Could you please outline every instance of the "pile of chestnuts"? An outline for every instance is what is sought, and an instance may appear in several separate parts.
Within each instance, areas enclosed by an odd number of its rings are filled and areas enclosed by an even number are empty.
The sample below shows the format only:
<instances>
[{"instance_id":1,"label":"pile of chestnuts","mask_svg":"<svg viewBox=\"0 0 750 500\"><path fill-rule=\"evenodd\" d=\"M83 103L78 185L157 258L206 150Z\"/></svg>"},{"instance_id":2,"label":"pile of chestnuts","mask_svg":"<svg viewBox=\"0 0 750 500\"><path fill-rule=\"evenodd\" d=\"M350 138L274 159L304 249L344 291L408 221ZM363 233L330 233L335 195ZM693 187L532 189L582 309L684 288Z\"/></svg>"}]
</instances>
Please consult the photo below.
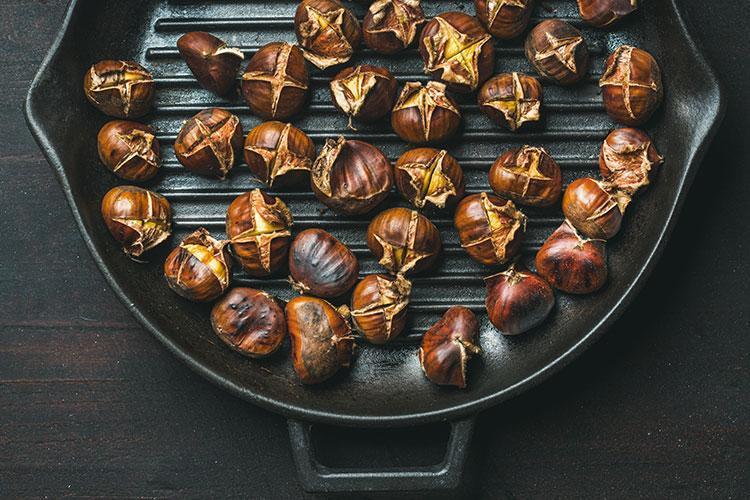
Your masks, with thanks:
<instances>
[{"instance_id":1,"label":"pile of chestnuts","mask_svg":"<svg viewBox=\"0 0 750 500\"><path fill-rule=\"evenodd\" d=\"M414 277L438 267L444 237L429 217L438 212L451 214L459 242L470 259L494 269L485 280L487 320L504 336L520 335L541 325L555 309L555 292L589 295L607 284L607 242L621 231L627 206L652 180L663 160L647 133L636 128L650 119L663 99L661 72L656 60L642 48L622 44L608 56L599 83L604 111L622 126L605 137L599 152L599 177L582 177L563 187L561 168L551 153L531 144L502 151L488 170L489 192L467 192L464 171L449 149L461 128L463 113L455 94L474 94L480 111L497 126L514 133L542 127L544 85L573 86L585 80L592 62L583 32L562 19L547 19L528 29L536 0L474 0L475 14L448 11L426 19L421 0L376 0L369 2L362 23L341 0L301 0L293 17L297 44L280 41L263 46L241 67L247 54L205 31L185 33L176 43L179 53L201 87L228 100L239 96L262 122L245 134L239 117L220 107L205 109L183 123L174 144L174 156L190 173L223 180L242 160L259 183L274 189L307 187L326 208L343 215L368 215L370 223L362 239L383 271L361 277L359 259L346 243L320 227L294 232L294 215L282 198L258 188L239 195L227 205L225 239L198 227L171 250L162 266L167 286L186 300L213 303L210 322L217 336L232 349L253 359L275 354L289 336L293 368L304 385L322 383L353 364L355 341L381 345L392 341L409 329L408 312ZM136 121L152 110L156 88L151 72L134 61L103 60L93 65L84 76L84 95L99 111L115 119L102 125L97 138L99 160L114 176L127 182L146 183L159 175L162 152L153 127ZM112 187L100 203L103 223L130 259L138 260L171 237L172 210L166 198L141 186ZM455 305L424 333L417 357L427 379L439 385L467 387L469 358L479 354L480 319L469 309ZM319 145L290 121L303 111L311 93L311 72L337 66L328 76L331 102L353 131L356 123L387 123L409 147L394 162L375 145L351 137L331 137ZM399 82L387 67L349 63L362 44L379 55L396 56L412 46L420 53L429 82ZM564 219L532 259L534 271L523 264L522 248L527 226L526 206L537 210L561 206ZM576 0L582 20L598 29L608 27L637 9L637 0ZM233 267L255 278L285 275L297 296L286 302L261 290L232 286ZM524 48L530 73L496 71L495 39L517 39L526 32ZM395 189L405 204L374 212Z\"/></svg>"}]
</instances>

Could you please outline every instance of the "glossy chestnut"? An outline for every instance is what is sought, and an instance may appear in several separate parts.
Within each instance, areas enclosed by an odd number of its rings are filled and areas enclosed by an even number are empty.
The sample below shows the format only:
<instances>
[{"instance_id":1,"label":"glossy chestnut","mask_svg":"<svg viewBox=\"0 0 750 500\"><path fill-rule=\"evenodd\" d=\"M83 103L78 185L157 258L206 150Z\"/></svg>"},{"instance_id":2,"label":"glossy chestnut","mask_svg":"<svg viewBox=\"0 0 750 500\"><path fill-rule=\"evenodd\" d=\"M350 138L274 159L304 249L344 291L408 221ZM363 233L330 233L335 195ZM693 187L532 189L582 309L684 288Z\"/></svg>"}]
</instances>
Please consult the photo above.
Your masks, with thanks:
<instances>
[{"instance_id":1,"label":"glossy chestnut","mask_svg":"<svg viewBox=\"0 0 750 500\"><path fill-rule=\"evenodd\" d=\"M146 181L154 177L157 173L161 162L159 144L150 126L130 121L114 120L105 124L100 130L97 137L98 154L101 161L109 170L122 179L138 182Z\"/></svg>"},{"instance_id":2,"label":"glossy chestnut","mask_svg":"<svg viewBox=\"0 0 750 500\"><path fill-rule=\"evenodd\" d=\"M351 302L351 316L354 329L363 335L367 341L373 344L385 344L402 333L406 326L407 312L412 285L409 281L400 274L394 277L382 274L371 274L360 281L354 289Z\"/></svg>"},{"instance_id":3,"label":"glossy chestnut","mask_svg":"<svg viewBox=\"0 0 750 500\"><path fill-rule=\"evenodd\" d=\"M501 197L510 199L519 204L538 207L550 207L559 201L562 190L562 175L560 167L550 155L542 148L524 145L520 148L509 150L501 154L494 163L489 172L489 183L495 193Z\"/></svg>"},{"instance_id":4,"label":"glossy chestnut","mask_svg":"<svg viewBox=\"0 0 750 500\"><path fill-rule=\"evenodd\" d=\"M565 21L554 19L543 21L533 28L526 39L525 46L526 57L541 76L558 84L567 86L577 83L586 75L589 65L589 56L587 44L580 31Z\"/></svg>"},{"instance_id":5,"label":"glossy chestnut","mask_svg":"<svg viewBox=\"0 0 750 500\"><path fill-rule=\"evenodd\" d=\"M589 178L583 178L573 181L567 188L563 197L562 208L566 217L571 224L586 237L605 240L612 238L619 232L625 210L631 199L627 194L614 190L612 186L600 181Z\"/></svg>"},{"instance_id":6,"label":"glossy chestnut","mask_svg":"<svg viewBox=\"0 0 750 500\"><path fill-rule=\"evenodd\" d=\"M638 8L639 0L577 0L579 13L582 19L587 23L596 27L606 27L611 25L626 16L634 12Z\"/></svg>"},{"instance_id":7,"label":"glossy chestnut","mask_svg":"<svg viewBox=\"0 0 750 500\"><path fill-rule=\"evenodd\" d=\"M294 20L295 30L298 42L303 49L305 58L320 69L348 62L355 50L360 44L362 37L361 25L352 12L337 0L302 0L297 8Z\"/></svg>"},{"instance_id":8,"label":"glossy chestnut","mask_svg":"<svg viewBox=\"0 0 750 500\"><path fill-rule=\"evenodd\" d=\"M308 178L316 152L315 145L308 135L298 128L289 123L284 123L276 121L263 122L251 130L246 137L244 145L244 158L251 172L260 180L270 187L282 187L299 184Z\"/></svg>"},{"instance_id":9,"label":"glossy chestnut","mask_svg":"<svg viewBox=\"0 0 750 500\"><path fill-rule=\"evenodd\" d=\"M154 97L155 85L151 73L142 66L132 61L104 60L92 65L85 75L83 85L87 100L104 114L118 118L138 118L148 113L151 109Z\"/></svg>"},{"instance_id":10,"label":"glossy chestnut","mask_svg":"<svg viewBox=\"0 0 750 500\"><path fill-rule=\"evenodd\" d=\"M463 172L458 162L445 150L440 150L432 148L417 148L405 152L397 161L394 174L396 185L401 195L417 208L423 208L429 204L439 208L444 208L448 205L453 205L464 195L465 187Z\"/></svg>"},{"instance_id":11,"label":"glossy chestnut","mask_svg":"<svg viewBox=\"0 0 750 500\"><path fill-rule=\"evenodd\" d=\"M388 69L367 65L359 65L359 66L346 68L339 72L330 82L330 88L333 104L349 118L349 127L353 129L352 120L356 119L366 122L374 122L389 114L395 101L397 89L397 83L394 77Z\"/></svg>"},{"instance_id":12,"label":"glossy chestnut","mask_svg":"<svg viewBox=\"0 0 750 500\"><path fill-rule=\"evenodd\" d=\"M504 73L491 77L482 87L478 95L478 103L481 111L497 124L511 131L518 131L524 124L538 122L541 118L541 107L543 99L542 86L536 78L515 72L511 73Z\"/></svg>"},{"instance_id":13,"label":"glossy chestnut","mask_svg":"<svg viewBox=\"0 0 750 500\"><path fill-rule=\"evenodd\" d=\"M397 53L409 47L415 39L420 26L426 21L421 5L421 0L376 0L369 7L363 22L363 37L365 45L374 51L388 55Z\"/></svg>"},{"instance_id":14,"label":"glossy chestnut","mask_svg":"<svg viewBox=\"0 0 750 500\"><path fill-rule=\"evenodd\" d=\"M200 112L184 123L175 141L174 150L178 161L186 168L194 173L224 179L235 164L237 159L242 154L243 136L242 128L238 117L221 108L210 108Z\"/></svg>"},{"instance_id":15,"label":"glossy chestnut","mask_svg":"<svg viewBox=\"0 0 750 500\"><path fill-rule=\"evenodd\" d=\"M600 173L605 182L613 186L617 189L631 196L635 195L638 191L649 185L656 170L663 162L663 158L658 152L649 136L641 130L630 128L620 128L611 132L602 144L599 159L599 165Z\"/></svg>"},{"instance_id":16,"label":"glossy chestnut","mask_svg":"<svg viewBox=\"0 0 750 500\"><path fill-rule=\"evenodd\" d=\"M489 33L498 38L503 39L509 39L517 37L525 30L529 23L535 4L535 0L474 0L475 10L479 20Z\"/></svg>"},{"instance_id":17,"label":"glossy chestnut","mask_svg":"<svg viewBox=\"0 0 750 500\"><path fill-rule=\"evenodd\" d=\"M447 95L445 85L438 82L431 81L423 85L418 82L410 82L406 83L393 109L391 117L391 124L393 129L400 138L409 143L418 144L442 143L446 141L456 133L460 125L462 116L457 103Z\"/></svg>"},{"instance_id":18,"label":"glossy chestnut","mask_svg":"<svg viewBox=\"0 0 750 500\"><path fill-rule=\"evenodd\" d=\"M416 211L401 207L397 207L383 211L372 220L367 231L367 246L383 267L393 274L402 273L418 273L433 267L439 257L442 246L440 234L434 224L427 218Z\"/></svg>"},{"instance_id":19,"label":"glossy chestnut","mask_svg":"<svg viewBox=\"0 0 750 500\"><path fill-rule=\"evenodd\" d=\"M423 336L419 352L419 361L424 373L429 380L436 384L465 388L467 384L467 364L472 355L480 354L480 349L477 343L479 324L473 312L467 308L460 306L455 306L448 309L439 321L432 326Z\"/></svg>"},{"instance_id":20,"label":"glossy chestnut","mask_svg":"<svg viewBox=\"0 0 750 500\"><path fill-rule=\"evenodd\" d=\"M202 87L220 96L226 96L234 93L236 86L236 77L241 64L244 59L244 55L239 49L230 47L224 41L209 33L196 31L184 34L177 41L178 50L191 71Z\"/></svg>"},{"instance_id":21,"label":"glossy chestnut","mask_svg":"<svg viewBox=\"0 0 750 500\"><path fill-rule=\"evenodd\" d=\"M485 303L488 316L492 324L504 335L517 335L528 331L544 322L554 307L555 301L554 292L548 283L538 275L529 271L522 266L513 264L506 271L496 274L485 279L487 293Z\"/></svg>"},{"instance_id":22,"label":"glossy chestnut","mask_svg":"<svg viewBox=\"0 0 750 500\"><path fill-rule=\"evenodd\" d=\"M167 239L171 233L171 207L166 198L154 192L134 186L117 186L108 191L103 198L101 205L101 212L105 225L116 241L121 244L125 253L132 258L137 258L145 252L154 248Z\"/></svg>"},{"instance_id":23,"label":"glossy chestnut","mask_svg":"<svg viewBox=\"0 0 750 500\"><path fill-rule=\"evenodd\" d=\"M298 234L292 243L289 253L289 260L290 282L293 288L300 293L326 298L333 298L342 296L352 288L357 281L359 272L359 264L355 255L342 243L329 233L321 229L308 229Z\"/></svg>"},{"instance_id":24,"label":"glossy chestnut","mask_svg":"<svg viewBox=\"0 0 750 500\"><path fill-rule=\"evenodd\" d=\"M223 294L229 286L231 278L231 262L227 247L229 241L217 240L213 238L205 228L200 228L186 237L167 257L163 267L165 277L170 288L176 293L186 299L197 302L210 302Z\"/></svg>"}]
</instances>

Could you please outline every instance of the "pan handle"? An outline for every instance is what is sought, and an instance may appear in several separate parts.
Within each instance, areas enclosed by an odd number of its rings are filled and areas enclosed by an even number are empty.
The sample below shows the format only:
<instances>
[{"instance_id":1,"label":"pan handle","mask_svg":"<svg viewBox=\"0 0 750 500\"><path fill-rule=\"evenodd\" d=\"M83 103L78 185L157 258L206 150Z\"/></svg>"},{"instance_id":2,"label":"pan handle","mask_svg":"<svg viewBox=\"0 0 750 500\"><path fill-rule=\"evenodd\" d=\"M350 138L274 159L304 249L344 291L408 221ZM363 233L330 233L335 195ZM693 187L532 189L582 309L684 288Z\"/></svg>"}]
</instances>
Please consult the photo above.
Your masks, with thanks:
<instances>
[{"instance_id":1,"label":"pan handle","mask_svg":"<svg viewBox=\"0 0 750 500\"><path fill-rule=\"evenodd\" d=\"M312 493L357 492L377 492L448 490L456 489L460 484L474 429L475 415L464 419L450 422L451 428L445 456L441 463L433 466L379 469L337 468L330 468L319 463L316 458L311 440L311 423L289 419L288 425L292 449L300 480L304 489Z\"/></svg>"}]
</instances>

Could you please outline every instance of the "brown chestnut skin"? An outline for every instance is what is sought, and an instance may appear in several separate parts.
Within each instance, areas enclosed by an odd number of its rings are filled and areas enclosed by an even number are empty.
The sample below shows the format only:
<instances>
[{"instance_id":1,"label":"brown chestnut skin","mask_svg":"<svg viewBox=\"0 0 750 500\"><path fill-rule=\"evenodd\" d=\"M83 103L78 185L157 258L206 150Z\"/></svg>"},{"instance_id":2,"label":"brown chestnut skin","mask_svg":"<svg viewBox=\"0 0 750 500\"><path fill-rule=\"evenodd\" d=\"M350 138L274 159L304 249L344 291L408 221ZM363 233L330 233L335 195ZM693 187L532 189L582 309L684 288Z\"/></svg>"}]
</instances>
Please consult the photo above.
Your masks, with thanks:
<instances>
[{"instance_id":1,"label":"brown chestnut skin","mask_svg":"<svg viewBox=\"0 0 750 500\"><path fill-rule=\"evenodd\" d=\"M250 288L233 288L213 306L211 313L211 321L212 327L217 336L230 347L243 355L253 358L260 358L269 356L278 350L287 334L287 327L283 309L276 298L263 291Z\"/></svg>"},{"instance_id":2,"label":"brown chestnut skin","mask_svg":"<svg viewBox=\"0 0 750 500\"><path fill-rule=\"evenodd\" d=\"M413 210L397 207L383 211L372 220L367 231L367 246L383 267L393 274L402 273L418 273L433 267L439 257L442 246L440 234L434 224L426 217Z\"/></svg>"},{"instance_id":3,"label":"brown chestnut skin","mask_svg":"<svg viewBox=\"0 0 750 500\"><path fill-rule=\"evenodd\" d=\"M352 119L356 119L366 122L375 122L389 114L396 99L397 83L394 77L388 69L367 65L359 65L359 66L346 68L339 72L330 82L330 88L333 104L349 118L349 127L353 129Z\"/></svg>"},{"instance_id":4,"label":"brown chestnut skin","mask_svg":"<svg viewBox=\"0 0 750 500\"><path fill-rule=\"evenodd\" d=\"M600 289L606 284L608 273L605 241L599 240L587 239L581 236L568 221L564 221L562 225L547 239L536 256L536 266L538 274L555 288L570 294L590 294Z\"/></svg>"},{"instance_id":5,"label":"brown chestnut skin","mask_svg":"<svg viewBox=\"0 0 750 500\"><path fill-rule=\"evenodd\" d=\"M633 196L640 190L649 185L657 169L664 162L663 158L658 152L649 136L643 131L632 128L620 128L611 132L602 144L599 159L599 165L600 173L605 182L628 195Z\"/></svg>"},{"instance_id":6,"label":"brown chestnut skin","mask_svg":"<svg viewBox=\"0 0 750 500\"><path fill-rule=\"evenodd\" d=\"M465 197L457 206L454 217L454 223L462 246L472 259L482 264L490 266L504 264L519 254L526 229L527 218L521 211L517 210L513 202L488 193L477 193Z\"/></svg>"},{"instance_id":7,"label":"brown chestnut skin","mask_svg":"<svg viewBox=\"0 0 750 500\"><path fill-rule=\"evenodd\" d=\"M230 241L218 240L214 239L205 228L200 228L185 238L168 256L164 264L164 274L170 288L176 293L184 298L196 302L210 302L222 295L228 289L231 279L231 263L227 246Z\"/></svg>"},{"instance_id":8,"label":"brown chestnut skin","mask_svg":"<svg viewBox=\"0 0 750 500\"><path fill-rule=\"evenodd\" d=\"M560 200L562 189L562 176L560 167L544 149L525 145L520 148L509 150L500 155L494 163L489 172L489 183L495 193L504 198L510 199L519 204L528 206L547 207L554 205Z\"/></svg>"},{"instance_id":9,"label":"brown chestnut skin","mask_svg":"<svg viewBox=\"0 0 750 500\"><path fill-rule=\"evenodd\" d=\"M175 141L174 150L178 161L189 170L194 173L224 179L242 154L243 140L243 130L238 117L221 108L210 108L200 112L184 123Z\"/></svg>"},{"instance_id":10,"label":"brown chestnut skin","mask_svg":"<svg viewBox=\"0 0 750 500\"><path fill-rule=\"evenodd\" d=\"M361 44L362 34L361 27L359 22L352 12L337 0L303 0L299 5L295 14L294 22L297 39L304 52L305 58L320 69L348 62L356 49Z\"/></svg>"},{"instance_id":11,"label":"brown chestnut skin","mask_svg":"<svg viewBox=\"0 0 750 500\"><path fill-rule=\"evenodd\" d=\"M246 272L252 276L263 277L276 273L286 264L291 238L292 214L283 201L276 197L268 195L258 188L235 198L227 210L226 223L227 238L231 241L232 252Z\"/></svg>"},{"instance_id":12,"label":"brown chestnut skin","mask_svg":"<svg viewBox=\"0 0 750 500\"><path fill-rule=\"evenodd\" d=\"M478 103L481 111L498 125L512 131L517 131L525 124L531 124L537 122L541 119L541 107L543 99L543 92L542 87L538 80L531 76L515 72L511 73L504 73L491 77L482 87L478 95Z\"/></svg>"},{"instance_id":13,"label":"brown chestnut skin","mask_svg":"<svg viewBox=\"0 0 750 500\"><path fill-rule=\"evenodd\" d=\"M288 302L285 308L287 328L291 342L291 355L294 369L303 384L317 384L332 378L341 368L348 368L352 363L354 340L348 320L348 310L345 305L337 310L327 301L314 297L302 296L294 298Z\"/></svg>"},{"instance_id":14,"label":"brown chestnut skin","mask_svg":"<svg viewBox=\"0 0 750 500\"><path fill-rule=\"evenodd\" d=\"M484 279L487 293L485 303L488 316L492 324L504 335L517 335L528 331L544 322L554 307L555 301L554 292L548 283L538 275L514 264L505 271Z\"/></svg>"},{"instance_id":15,"label":"brown chestnut skin","mask_svg":"<svg viewBox=\"0 0 750 500\"><path fill-rule=\"evenodd\" d=\"M118 118L130 119L143 116L151 110L155 91L155 85L151 73L139 64L131 61L109 60L104 60L92 65L85 75L83 85L87 100L104 114Z\"/></svg>"},{"instance_id":16,"label":"brown chestnut skin","mask_svg":"<svg viewBox=\"0 0 750 500\"><path fill-rule=\"evenodd\" d=\"M468 361L472 355L480 354L480 348L476 344L479 331L479 323L474 313L467 308L460 306L455 306L448 309L439 321L435 324L424 334L419 351L419 361L424 373L429 380L435 384L465 388L467 384L467 367Z\"/></svg>"},{"instance_id":17,"label":"brown chestnut skin","mask_svg":"<svg viewBox=\"0 0 750 500\"><path fill-rule=\"evenodd\" d=\"M605 64L605 69L599 82L604 106L607 113L614 121L631 126L641 125L647 121L661 104L663 97L663 87L660 68L655 59L646 51L632 46L622 45L615 50L608 58Z\"/></svg>"},{"instance_id":18,"label":"brown chestnut skin","mask_svg":"<svg viewBox=\"0 0 750 500\"><path fill-rule=\"evenodd\" d=\"M474 0L477 17L490 34L501 39L511 39L517 37L525 30L529 23L535 4L535 0Z\"/></svg>"},{"instance_id":19,"label":"brown chestnut skin","mask_svg":"<svg viewBox=\"0 0 750 500\"><path fill-rule=\"evenodd\" d=\"M351 306L351 316L354 329L363 335L368 342L378 345L387 343L401 334L406 327L407 311L412 285L406 278L399 274L394 277L382 274L369 275L359 282L352 293Z\"/></svg>"},{"instance_id":20,"label":"brown chestnut skin","mask_svg":"<svg viewBox=\"0 0 750 500\"><path fill-rule=\"evenodd\" d=\"M236 77L241 64L244 59L244 55L239 49L230 47L222 40L211 34L204 32L189 32L179 38L177 42L178 50L191 71L202 87L220 96L227 96L233 94L236 88Z\"/></svg>"},{"instance_id":21,"label":"brown chestnut skin","mask_svg":"<svg viewBox=\"0 0 750 500\"><path fill-rule=\"evenodd\" d=\"M172 218L170 205L166 198L154 192L135 186L117 186L108 191L101 202L101 213L105 224L115 240L122 245L124 252L132 258L137 258L145 252L154 248L170 237L171 231L171 222Z\"/></svg>"},{"instance_id":22,"label":"brown chestnut skin","mask_svg":"<svg viewBox=\"0 0 750 500\"><path fill-rule=\"evenodd\" d=\"M284 187L299 184L307 180L316 154L315 144L303 131L289 123L284 123L276 121L263 122L251 130L246 137L244 145L244 158L251 172L260 180L270 187Z\"/></svg>"},{"instance_id":23,"label":"brown chestnut skin","mask_svg":"<svg viewBox=\"0 0 750 500\"><path fill-rule=\"evenodd\" d=\"M328 139L313 165L311 173L311 187L317 199L322 203L335 211L350 215L364 214L372 210L387 197L393 185L393 174L390 162L380 149L368 143L356 140L346 140L343 136L336 139Z\"/></svg>"},{"instance_id":24,"label":"brown chestnut skin","mask_svg":"<svg viewBox=\"0 0 750 500\"><path fill-rule=\"evenodd\" d=\"M476 18L462 12L448 12L436 16L425 25L420 36L419 50L425 65L425 69L432 77L445 83L450 91L461 93L475 92L493 73L495 62L495 51L492 38Z\"/></svg>"},{"instance_id":25,"label":"brown chestnut skin","mask_svg":"<svg viewBox=\"0 0 750 500\"><path fill-rule=\"evenodd\" d=\"M298 47L285 42L273 42L262 47L251 59L242 77L241 90L244 99L254 114L265 120L285 120L300 112L306 102L309 85L309 75L307 65L302 50Z\"/></svg>"},{"instance_id":26,"label":"brown chestnut skin","mask_svg":"<svg viewBox=\"0 0 750 500\"><path fill-rule=\"evenodd\" d=\"M357 281L359 273L359 264L355 255L342 243L329 233L321 229L308 229L298 234L292 244L289 253L289 260L290 282L293 288L300 293L326 298L334 298L342 296L352 288Z\"/></svg>"},{"instance_id":27,"label":"brown chestnut skin","mask_svg":"<svg viewBox=\"0 0 750 500\"><path fill-rule=\"evenodd\" d=\"M579 13L582 19L587 23L593 26L602 28L609 26L635 11L638 7L639 0L577 0Z\"/></svg>"},{"instance_id":28,"label":"brown chestnut skin","mask_svg":"<svg viewBox=\"0 0 750 500\"><path fill-rule=\"evenodd\" d=\"M405 152L398 160L395 166L394 176L397 188L404 198L417 208L423 208L429 204L439 208L453 205L464 195L465 187L463 172L458 162L445 150L440 150L432 148L417 148Z\"/></svg>"},{"instance_id":29,"label":"brown chestnut skin","mask_svg":"<svg viewBox=\"0 0 750 500\"><path fill-rule=\"evenodd\" d=\"M589 65L589 54L587 44L580 31L565 21L554 19L543 21L533 28L526 39L525 46L526 57L539 74L544 78L563 86L573 85L578 82L586 75Z\"/></svg>"},{"instance_id":30,"label":"brown chestnut skin","mask_svg":"<svg viewBox=\"0 0 750 500\"><path fill-rule=\"evenodd\" d=\"M457 103L447 95L445 85L438 82L431 81L423 85L418 82L407 82L394 107L391 117L391 124L394 131L404 141L414 144L442 144L456 133L460 125L462 116Z\"/></svg>"},{"instance_id":31,"label":"brown chestnut skin","mask_svg":"<svg viewBox=\"0 0 750 500\"><path fill-rule=\"evenodd\" d=\"M137 182L147 181L157 174L161 161L159 143L155 137L153 130L150 126L131 121L115 120L107 123L100 129L97 139L98 152L100 160L109 170L122 179Z\"/></svg>"},{"instance_id":32,"label":"brown chestnut skin","mask_svg":"<svg viewBox=\"0 0 750 500\"><path fill-rule=\"evenodd\" d=\"M567 188L563 197L562 208L567 219L576 229L589 238L606 240L615 236L620 229L625 209L631 200L628 195L615 191L608 184L589 178L583 178L573 181Z\"/></svg>"},{"instance_id":33,"label":"brown chestnut skin","mask_svg":"<svg viewBox=\"0 0 750 500\"><path fill-rule=\"evenodd\" d=\"M421 0L376 0L369 7L363 22L363 34L364 44L369 48L378 53L389 55L401 52L412 44L416 38L419 27L426 21L421 5Z\"/></svg>"}]
</instances>

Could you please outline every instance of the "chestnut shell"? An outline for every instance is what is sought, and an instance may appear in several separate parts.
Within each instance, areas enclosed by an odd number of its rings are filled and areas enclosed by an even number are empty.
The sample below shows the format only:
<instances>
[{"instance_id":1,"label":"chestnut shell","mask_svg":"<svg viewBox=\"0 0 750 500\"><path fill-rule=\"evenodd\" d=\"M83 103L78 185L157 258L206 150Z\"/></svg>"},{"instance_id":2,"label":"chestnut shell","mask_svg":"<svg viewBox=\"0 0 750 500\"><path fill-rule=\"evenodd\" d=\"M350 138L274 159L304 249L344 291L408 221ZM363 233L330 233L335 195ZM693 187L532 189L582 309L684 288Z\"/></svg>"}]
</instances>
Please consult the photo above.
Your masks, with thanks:
<instances>
[{"instance_id":1,"label":"chestnut shell","mask_svg":"<svg viewBox=\"0 0 750 500\"><path fill-rule=\"evenodd\" d=\"M175 141L174 150L178 161L189 170L197 174L216 177L220 179L224 179L242 154L243 136L242 126L238 118L226 110L219 108L210 108L200 112L184 123Z\"/></svg>"},{"instance_id":2,"label":"chestnut shell","mask_svg":"<svg viewBox=\"0 0 750 500\"><path fill-rule=\"evenodd\" d=\"M229 242L214 239L205 228L200 228L186 237L167 257L163 267L165 277L170 288L176 293L184 298L197 302L209 302L217 298L227 290L231 280L231 260L229 256L228 247Z\"/></svg>"},{"instance_id":3,"label":"chestnut shell","mask_svg":"<svg viewBox=\"0 0 750 500\"><path fill-rule=\"evenodd\" d=\"M445 150L440 150L432 148L417 148L405 152L398 158L394 171L395 183L400 194L417 208L423 208L428 204L441 208L454 204L463 197L465 190L465 183L462 169L457 161Z\"/></svg>"},{"instance_id":4,"label":"chestnut shell","mask_svg":"<svg viewBox=\"0 0 750 500\"><path fill-rule=\"evenodd\" d=\"M383 274L371 274L360 281L354 289L351 301L351 317L354 328L359 332L372 344L385 344L400 335L406 327L407 311L412 284L400 274L394 277Z\"/></svg>"},{"instance_id":5,"label":"chestnut shell","mask_svg":"<svg viewBox=\"0 0 750 500\"><path fill-rule=\"evenodd\" d=\"M289 123L275 121L260 123L247 134L244 145L244 158L251 172L260 180L270 187L284 187L301 183L307 179L316 153L315 145L308 135L298 128Z\"/></svg>"},{"instance_id":6,"label":"chestnut shell","mask_svg":"<svg viewBox=\"0 0 750 500\"><path fill-rule=\"evenodd\" d=\"M588 24L601 28L609 26L638 9L638 0L577 0L579 13L582 19Z\"/></svg>"},{"instance_id":7,"label":"chestnut shell","mask_svg":"<svg viewBox=\"0 0 750 500\"><path fill-rule=\"evenodd\" d=\"M568 186L563 197L562 209L569 222L584 235L590 238L606 240L615 236L620 230L625 208L630 201L630 197L622 193L611 192L611 186L590 178L582 178L574 181Z\"/></svg>"},{"instance_id":8,"label":"chestnut shell","mask_svg":"<svg viewBox=\"0 0 750 500\"><path fill-rule=\"evenodd\" d=\"M568 23L557 19L543 21L533 28L525 40L525 52L528 60L541 76L558 84L566 86L577 83L586 75L589 65L589 54L587 44L580 31Z\"/></svg>"},{"instance_id":9,"label":"chestnut shell","mask_svg":"<svg viewBox=\"0 0 750 500\"><path fill-rule=\"evenodd\" d=\"M494 326L504 335L517 335L528 331L543 323L554 307L555 301L554 292L548 283L541 277L520 266L513 265L507 270L484 279L487 291L485 304L489 319Z\"/></svg>"},{"instance_id":10,"label":"chestnut shell","mask_svg":"<svg viewBox=\"0 0 750 500\"><path fill-rule=\"evenodd\" d=\"M100 160L109 170L122 179L138 182L146 181L152 178L157 174L161 162L159 142L155 137L153 129L147 125L131 121L114 120L105 124L100 130L97 137L97 147Z\"/></svg>"},{"instance_id":11,"label":"chestnut shell","mask_svg":"<svg viewBox=\"0 0 750 500\"><path fill-rule=\"evenodd\" d=\"M658 167L663 163L664 159L658 152L649 136L643 131L632 128L620 128L611 132L602 144L599 157L599 167L601 176L607 183L632 196L649 185Z\"/></svg>"},{"instance_id":12,"label":"chestnut shell","mask_svg":"<svg viewBox=\"0 0 750 500\"><path fill-rule=\"evenodd\" d=\"M535 4L535 0L474 0L477 17L490 34L501 39L510 39L519 36L527 27L534 9Z\"/></svg>"},{"instance_id":13,"label":"chestnut shell","mask_svg":"<svg viewBox=\"0 0 750 500\"><path fill-rule=\"evenodd\" d=\"M90 67L84 77L83 85L85 94L90 103L106 115L125 119L141 117L149 112L152 106L155 92L155 84L151 73L139 64L132 61L108 60L103 60Z\"/></svg>"},{"instance_id":14,"label":"chestnut shell","mask_svg":"<svg viewBox=\"0 0 750 500\"><path fill-rule=\"evenodd\" d=\"M414 144L442 144L457 133L462 117L458 104L447 94L445 85L438 82L430 81L423 86L420 82L407 82L404 87L393 109L391 117L391 124L394 131L402 140Z\"/></svg>"},{"instance_id":15,"label":"chestnut shell","mask_svg":"<svg viewBox=\"0 0 750 500\"><path fill-rule=\"evenodd\" d=\"M407 48L416 38L419 28L425 21L424 13L421 7L421 0L375 0L369 7L363 21L363 37L365 45L374 51L383 54L389 55L397 53Z\"/></svg>"},{"instance_id":16,"label":"chestnut shell","mask_svg":"<svg viewBox=\"0 0 750 500\"><path fill-rule=\"evenodd\" d=\"M489 183L495 193L501 197L510 199L519 204L538 207L548 207L557 203L560 199L562 188L562 175L560 167L544 149L528 146L506 151L499 156L492 166L489 173Z\"/></svg>"},{"instance_id":17,"label":"chestnut shell","mask_svg":"<svg viewBox=\"0 0 750 500\"><path fill-rule=\"evenodd\" d=\"M372 220L367 231L367 245L382 266L392 273L418 273L433 267L439 257L442 246L440 234L434 224L427 218L416 211L401 207L397 207L383 211Z\"/></svg>"},{"instance_id":18,"label":"chestnut shell","mask_svg":"<svg viewBox=\"0 0 750 500\"><path fill-rule=\"evenodd\" d=\"M301 293L327 298L340 297L352 288L358 279L359 265L357 258L345 245L329 233L321 229L308 229L298 234L292 243L289 253L289 262L290 280L294 288Z\"/></svg>"},{"instance_id":19,"label":"chestnut shell","mask_svg":"<svg viewBox=\"0 0 750 500\"><path fill-rule=\"evenodd\" d=\"M379 120L390 113L396 97L397 89L397 83L391 72L385 68L368 65L358 65L360 66L346 68L339 72L330 83L330 88L332 100L335 106L350 119L349 127L353 128L350 121L354 118L367 122L373 122Z\"/></svg>"},{"instance_id":20,"label":"chestnut shell","mask_svg":"<svg viewBox=\"0 0 750 500\"><path fill-rule=\"evenodd\" d=\"M427 378L435 384L465 388L467 384L466 370L468 361L471 355L480 353L479 347L475 344L479 329L479 323L473 312L467 308L460 306L455 306L448 309L439 321L432 326L424 335L420 346L419 355L420 364Z\"/></svg>"},{"instance_id":21,"label":"chestnut shell","mask_svg":"<svg viewBox=\"0 0 750 500\"><path fill-rule=\"evenodd\" d=\"M477 100L481 111L495 123L511 131L515 131L540 121L543 96L542 86L537 79L530 76L514 72L496 75L486 81L480 90Z\"/></svg>"},{"instance_id":22,"label":"chestnut shell","mask_svg":"<svg viewBox=\"0 0 750 500\"><path fill-rule=\"evenodd\" d=\"M191 71L202 87L220 96L227 96L235 92L237 73L244 58L243 54L240 50L229 47L224 41L209 33L196 31L184 34L177 41L178 50Z\"/></svg>"},{"instance_id":23,"label":"chestnut shell","mask_svg":"<svg viewBox=\"0 0 750 500\"><path fill-rule=\"evenodd\" d=\"M305 58L320 69L347 62L361 43L362 35L361 27L359 22L352 12L337 0L302 0L296 10L294 20L295 30L298 42L304 50Z\"/></svg>"}]
</instances>

